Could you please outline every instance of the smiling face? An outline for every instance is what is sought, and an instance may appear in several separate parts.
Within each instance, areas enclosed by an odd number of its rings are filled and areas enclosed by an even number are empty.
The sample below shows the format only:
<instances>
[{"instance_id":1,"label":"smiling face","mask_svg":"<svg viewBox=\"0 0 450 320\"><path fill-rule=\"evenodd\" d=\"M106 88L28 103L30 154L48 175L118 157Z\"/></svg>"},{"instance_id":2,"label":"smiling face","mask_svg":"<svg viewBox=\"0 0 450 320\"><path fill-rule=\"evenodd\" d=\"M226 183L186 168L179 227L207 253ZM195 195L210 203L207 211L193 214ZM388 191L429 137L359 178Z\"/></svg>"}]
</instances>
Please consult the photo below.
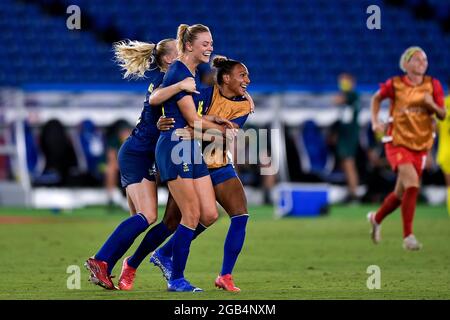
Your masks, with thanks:
<instances>
[{"instance_id":1,"label":"smiling face","mask_svg":"<svg viewBox=\"0 0 450 320\"><path fill-rule=\"evenodd\" d=\"M236 96L243 96L247 89L247 87L250 83L249 73L247 67L244 65L239 63L234 66L230 73L223 76L224 83L231 92Z\"/></svg>"},{"instance_id":2,"label":"smiling face","mask_svg":"<svg viewBox=\"0 0 450 320\"><path fill-rule=\"evenodd\" d=\"M416 51L412 56L409 61L405 62L404 65L406 72L415 75L420 75L420 76L425 74L428 67L428 62L426 54L422 51Z\"/></svg>"},{"instance_id":3,"label":"smiling face","mask_svg":"<svg viewBox=\"0 0 450 320\"><path fill-rule=\"evenodd\" d=\"M213 43L212 36L210 32L202 32L197 34L196 39L191 43L186 43L186 48L189 54L193 56L195 60L199 63L208 63L212 52L213 52Z\"/></svg>"}]
</instances>

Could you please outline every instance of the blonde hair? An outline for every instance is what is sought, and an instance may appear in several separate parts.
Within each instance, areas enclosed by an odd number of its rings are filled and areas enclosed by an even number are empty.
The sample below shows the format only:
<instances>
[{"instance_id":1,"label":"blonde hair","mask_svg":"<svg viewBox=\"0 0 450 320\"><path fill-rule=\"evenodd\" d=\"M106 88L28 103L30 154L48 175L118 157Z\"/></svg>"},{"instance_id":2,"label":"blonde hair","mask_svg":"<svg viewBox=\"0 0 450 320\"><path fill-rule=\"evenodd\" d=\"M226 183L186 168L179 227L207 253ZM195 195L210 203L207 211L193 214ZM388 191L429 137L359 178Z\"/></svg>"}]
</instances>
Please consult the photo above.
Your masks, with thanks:
<instances>
[{"instance_id":1,"label":"blonde hair","mask_svg":"<svg viewBox=\"0 0 450 320\"><path fill-rule=\"evenodd\" d=\"M190 25L184 24L180 24L177 31L177 48L179 53L181 54L185 52L185 49L186 43L190 42L192 44L197 37L198 34L201 33L206 32L210 32L209 28L206 26L201 24L197 24L189 26Z\"/></svg>"},{"instance_id":2,"label":"blonde hair","mask_svg":"<svg viewBox=\"0 0 450 320\"><path fill-rule=\"evenodd\" d=\"M406 72L404 65L407 62L409 62L413 55L417 52L422 52L426 55L425 51L421 48L417 46L411 46L405 50L401 56L399 63L399 65L400 69L404 72Z\"/></svg>"},{"instance_id":3,"label":"blonde hair","mask_svg":"<svg viewBox=\"0 0 450 320\"><path fill-rule=\"evenodd\" d=\"M116 61L123 71L125 71L123 78L141 78L145 77L145 72L150 69L150 66L155 63L160 69L165 70L166 66L161 58L171 52L168 43L176 39L164 39L156 44L138 41L126 40L117 42L113 44L113 48Z\"/></svg>"}]
</instances>

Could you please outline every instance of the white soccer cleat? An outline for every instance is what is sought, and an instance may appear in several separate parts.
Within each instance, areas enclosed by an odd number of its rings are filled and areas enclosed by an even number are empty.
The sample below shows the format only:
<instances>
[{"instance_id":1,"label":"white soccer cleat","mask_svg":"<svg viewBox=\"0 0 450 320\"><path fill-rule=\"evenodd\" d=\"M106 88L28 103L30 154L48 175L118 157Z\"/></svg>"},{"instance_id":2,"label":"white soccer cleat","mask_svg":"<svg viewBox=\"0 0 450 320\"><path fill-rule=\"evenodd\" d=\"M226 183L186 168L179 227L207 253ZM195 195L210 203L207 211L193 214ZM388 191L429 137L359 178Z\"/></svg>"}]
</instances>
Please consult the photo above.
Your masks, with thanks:
<instances>
[{"instance_id":1,"label":"white soccer cleat","mask_svg":"<svg viewBox=\"0 0 450 320\"><path fill-rule=\"evenodd\" d=\"M422 244L418 242L418 241L414 235L412 234L410 234L410 235L403 239L403 247L405 250L416 251L421 249L422 248Z\"/></svg>"},{"instance_id":2,"label":"white soccer cleat","mask_svg":"<svg viewBox=\"0 0 450 320\"><path fill-rule=\"evenodd\" d=\"M371 237L374 244L378 244L381 240L381 225L379 224L375 221L375 217L376 213L374 212L370 212L367 214L367 218L372 227L370 231Z\"/></svg>"}]
</instances>

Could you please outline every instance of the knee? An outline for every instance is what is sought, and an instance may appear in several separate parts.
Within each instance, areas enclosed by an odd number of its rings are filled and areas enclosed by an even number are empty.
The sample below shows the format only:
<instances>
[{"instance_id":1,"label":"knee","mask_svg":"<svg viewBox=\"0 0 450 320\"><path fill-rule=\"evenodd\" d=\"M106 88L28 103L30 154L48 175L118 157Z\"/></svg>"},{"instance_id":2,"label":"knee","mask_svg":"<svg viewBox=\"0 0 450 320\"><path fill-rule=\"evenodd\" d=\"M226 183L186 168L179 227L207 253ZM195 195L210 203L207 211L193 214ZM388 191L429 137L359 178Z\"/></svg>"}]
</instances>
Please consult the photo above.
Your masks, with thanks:
<instances>
[{"instance_id":1,"label":"knee","mask_svg":"<svg viewBox=\"0 0 450 320\"><path fill-rule=\"evenodd\" d=\"M412 187L419 187L419 181L417 177L411 176L403 180L403 190L405 190Z\"/></svg>"},{"instance_id":2,"label":"knee","mask_svg":"<svg viewBox=\"0 0 450 320\"><path fill-rule=\"evenodd\" d=\"M201 219L200 219L202 224L207 227L211 226L212 224L218 220L219 216L218 212L216 208L213 209L215 210L209 210L202 215Z\"/></svg>"}]
</instances>

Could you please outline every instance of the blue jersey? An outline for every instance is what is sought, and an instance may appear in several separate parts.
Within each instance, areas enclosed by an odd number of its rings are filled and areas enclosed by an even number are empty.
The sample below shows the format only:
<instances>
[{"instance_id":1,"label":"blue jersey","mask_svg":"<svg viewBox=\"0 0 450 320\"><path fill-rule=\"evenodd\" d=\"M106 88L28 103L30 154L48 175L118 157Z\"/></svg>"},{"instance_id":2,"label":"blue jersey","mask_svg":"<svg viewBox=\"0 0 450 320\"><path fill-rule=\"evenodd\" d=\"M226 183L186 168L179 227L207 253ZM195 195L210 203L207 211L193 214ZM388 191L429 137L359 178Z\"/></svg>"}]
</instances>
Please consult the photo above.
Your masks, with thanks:
<instances>
[{"instance_id":1,"label":"blue jersey","mask_svg":"<svg viewBox=\"0 0 450 320\"><path fill-rule=\"evenodd\" d=\"M169 130L162 132L161 135L170 136L175 129L185 127L187 123L182 114L177 104L179 100L188 95L192 96L195 104L197 107L200 96L197 94L193 94L182 91L175 95L165 102L163 104L163 111L165 116L169 118L174 118L175 122L174 127ZM194 77L197 87L200 88L201 84L200 73L196 72L195 76L192 74L185 64L178 60L173 62L164 77L162 85L163 87L167 87L174 84L179 82L188 77Z\"/></svg>"},{"instance_id":2,"label":"blue jersey","mask_svg":"<svg viewBox=\"0 0 450 320\"><path fill-rule=\"evenodd\" d=\"M138 149L142 151L146 151L150 148L154 149L160 133L156 125L158 120L162 114L161 106L151 106L149 103L149 98L154 89L158 88L161 84L165 75L158 67L147 74L149 81L149 85L141 114L131 135L137 139L133 139L133 145Z\"/></svg>"}]
</instances>

